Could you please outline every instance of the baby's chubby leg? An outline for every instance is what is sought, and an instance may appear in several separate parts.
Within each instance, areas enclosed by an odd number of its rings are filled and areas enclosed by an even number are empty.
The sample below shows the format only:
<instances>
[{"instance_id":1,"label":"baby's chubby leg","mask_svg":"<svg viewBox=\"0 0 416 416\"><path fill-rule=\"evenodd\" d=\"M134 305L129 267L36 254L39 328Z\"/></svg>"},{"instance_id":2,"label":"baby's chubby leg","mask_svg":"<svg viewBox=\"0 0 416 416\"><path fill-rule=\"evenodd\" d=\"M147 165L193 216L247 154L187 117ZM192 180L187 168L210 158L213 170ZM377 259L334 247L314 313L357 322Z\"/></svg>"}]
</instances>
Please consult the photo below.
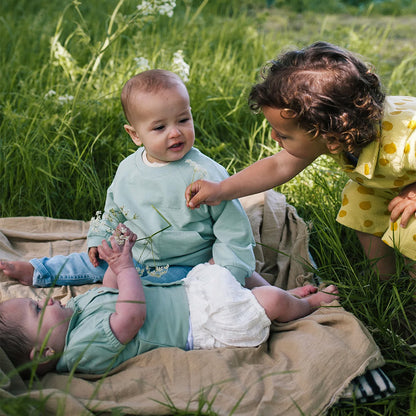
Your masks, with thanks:
<instances>
[{"instance_id":1,"label":"baby's chubby leg","mask_svg":"<svg viewBox=\"0 0 416 416\"><path fill-rule=\"evenodd\" d=\"M270 320L276 320L279 322L288 322L310 314L324 304L327 304L338 298L338 290L336 286L332 285L328 286L321 291L317 291L313 286L309 285L308 286L297 288L289 292L274 286L263 286L252 289L254 295L260 304L265 309L266 313Z\"/></svg>"},{"instance_id":2,"label":"baby's chubby leg","mask_svg":"<svg viewBox=\"0 0 416 416\"><path fill-rule=\"evenodd\" d=\"M0 260L0 270L2 270L5 275L11 278L18 280L22 284L31 286L33 282L33 276L34 268L30 262L24 261L10 261Z\"/></svg>"}]
</instances>

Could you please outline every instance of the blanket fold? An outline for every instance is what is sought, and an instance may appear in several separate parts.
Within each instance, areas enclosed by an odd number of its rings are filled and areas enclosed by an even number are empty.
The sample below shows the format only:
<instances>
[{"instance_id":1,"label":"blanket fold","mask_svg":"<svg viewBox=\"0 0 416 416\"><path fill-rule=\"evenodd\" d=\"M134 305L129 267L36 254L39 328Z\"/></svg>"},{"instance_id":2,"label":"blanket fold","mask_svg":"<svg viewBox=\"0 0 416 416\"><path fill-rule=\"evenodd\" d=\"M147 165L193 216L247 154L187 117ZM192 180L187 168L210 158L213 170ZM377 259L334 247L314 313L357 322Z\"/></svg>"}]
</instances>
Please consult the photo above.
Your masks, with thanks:
<instances>
[{"instance_id":1,"label":"blanket fold","mask_svg":"<svg viewBox=\"0 0 416 416\"><path fill-rule=\"evenodd\" d=\"M330 407L340 396L352 379L370 369L383 365L384 361L378 348L367 329L335 301L328 307L322 308L307 317L284 324L272 324L270 340L256 348L225 348L201 351L185 351L175 348L160 348L130 359L105 376L48 373L30 388L14 371L14 367L0 349L0 398L27 394L38 399L48 396L46 414L62 414L70 416L77 414L110 414L112 410L123 409L123 414L172 415L172 407L192 411L198 409L200 397L204 397L218 415L228 415L237 407L235 414L243 416L277 415L288 416L300 414L299 408L305 415L318 415ZM255 248L257 270L269 283L288 289L313 281L308 250L308 227L281 194L271 191L240 199L250 219L257 244ZM86 250L86 237L89 222L36 217L0 218L0 258L12 260L63 254ZM87 291L92 285L75 287L33 288L20 285L0 272L0 300L18 296L43 297L51 290L52 296L65 302L75 295Z\"/></svg>"}]
</instances>

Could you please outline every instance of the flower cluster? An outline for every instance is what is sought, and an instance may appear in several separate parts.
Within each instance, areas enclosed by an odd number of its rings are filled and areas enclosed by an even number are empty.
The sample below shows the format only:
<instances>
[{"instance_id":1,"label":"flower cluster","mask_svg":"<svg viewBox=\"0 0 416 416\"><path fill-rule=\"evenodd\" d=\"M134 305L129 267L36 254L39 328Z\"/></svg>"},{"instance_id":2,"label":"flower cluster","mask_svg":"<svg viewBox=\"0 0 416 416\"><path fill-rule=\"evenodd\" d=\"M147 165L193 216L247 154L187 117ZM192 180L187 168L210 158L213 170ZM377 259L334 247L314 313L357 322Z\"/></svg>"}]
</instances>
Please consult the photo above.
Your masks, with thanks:
<instances>
[{"instance_id":1,"label":"flower cluster","mask_svg":"<svg viewBox=\"0 0 416 416\"><path fill-rule=\"evenodd\" d=\"M143 57L135 57L134 60L140 72L143 71L149 70L150 69L149 60Z\"/></svg>"},{"instance_id":2,"label":"flower cluster","mask_svg":"<svg viewBox=\"0 0 416 416\"><path fill-rule=\"evenodd\" d=\"M195 180L199 179L202 179L207 176L207 171L206 169L202 167L194 161L190 159L186 159L185 162L190 165L193 169L193 171L192 184Z\"/></svg>"},{"instance_id":3,"label":"flower cluster","mask_svg":"<svg viewBox=\"0 0 416 416\"><path fill-rule=\"evenodd\" d=\"M67 49L60 43L59 38L60 32L51 38L51 60L53 65L62 67L65 73L71 80L75 80L79 70L75 60Z\"/></svg>"},{"instance_id":4,"label":"flower cluster","mask_svg":"<svg viewBox=\"0 0 416 416\"><path fill-rule=\"evenodd\" d=\"M71 95L66 94L62 96L58 96L57 99L60 104L65 104L69 102L73 101L74 97ZM56 92L54 90L50 90L45 94L44 98L47 99L51 98L56 96Z\"/></svg>"},{"instance_id":5,"label":"flower cluster","mask_svg":"<svg viewBox=\"0 0 416 416\"><path fill-rule=\"evenodd\" d=\"M116 211L114 208L103 214L102 211L97 211L95 216L90 220L90 230L97 233L104 231L110 234L114 235L116 243L121 246L123 245L128 238L124 233L126 229L124 225L118 228L117 227L120 222L122 224L128 220L137 220L137 214L130 215L128 210L124 207L120 207L120 211ZM169 267L169 263L168 265L149 267L148 265L144 266L139 266L135 269L138 271L139 276L143 276L145 272L148 275L156 277L160 277L166 273ZM144 248L149 245L152 252L152 240L154 236L171 227L170 222L161 214L157 208L153 207L157 213L168 225L151 235L136 239L136 244L142 242ZM140 263L140 258L135 260Z\"/></svg>"},{"instance_id":6,"label":"flower cluster","mask_svg":"<svg viewBox=\"0 0 416 416\"><path fill-rule=\"evenodd\" d=\"M144 267L142 266L136 267L136 269L140 277L147 275L160 278L162 276L167 273L167 272L169 268L169 264L162 266L156 266L152 268L147 265Z\"/></svg>"},{"instance_id":7,"label":"flower cluster","mask_svg":"<svg viewBox=\"0 0 416 416\"><path fill-rule=\"evenodd\" d=\"M172 71L179 75L185 83L189 81L190 66L186 63L184 59L184 55L182 50L178 50L178 51L174 53L172 63Z\"/></svg>"},{"instance_id":8,"label":"flower cluster","mask_svg":"<svg viewBox=\"0 0 416 416\"><path fill-rule=\"evenodd\" d=\"M129 216L129 213L124 207L120 207L120 211L116 211L115 209L111 209L108 213L102 213L102 211L97 211L95 217L91 218L90 227L93 232L97 232L104 231L112 235L114 231L119 223L124 223L128 217L132 219L137 219L136 214Z\"/></svg>"},{"instance_id":9,"label":"flower cluster","mask_svg":"<svg viewBox=\"0 0 416 416\"><path fill-rule=\"evenodd\" d=\"M165 15L169 17L173 17L173 11L176 5L175 0L154 0L146 1L148 0L143 0L142 3L137 6L138 11L144 16L161 14L159 15Z\"/></svg>"},{"instance_id":10,"label":"flower cluster","mask_svg":"<svg viewBox=\"0 0 416 416\"><path fill-rule=\"evenodd\" d=\"M124 245L125 241L127 241L129 237L125 234L127 230L127 229L123 224L120 228L116 228L115 233L114 231L113 235L117 244L120 246Z\"/></svg>"}]
</instances>

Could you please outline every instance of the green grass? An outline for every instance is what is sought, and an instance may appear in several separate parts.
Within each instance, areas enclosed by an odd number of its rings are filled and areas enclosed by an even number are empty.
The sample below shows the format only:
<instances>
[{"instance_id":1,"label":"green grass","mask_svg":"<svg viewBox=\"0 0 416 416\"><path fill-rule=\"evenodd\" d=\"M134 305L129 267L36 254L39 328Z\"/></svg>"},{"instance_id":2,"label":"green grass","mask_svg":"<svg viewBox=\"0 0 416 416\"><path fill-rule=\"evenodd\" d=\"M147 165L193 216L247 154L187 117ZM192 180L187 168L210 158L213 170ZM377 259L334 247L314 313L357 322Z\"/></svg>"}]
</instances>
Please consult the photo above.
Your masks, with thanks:
<instances>
[{"instance_id":1,"label":"green grass","mask_svg":"<svg viewBox=\"0 0 416 416\"><path fill-rule=\"evenodd\" d=\"M38 0L3 0L0 4L0 133L0 216L46 215L52 217L89 220L104 203L106 190L120 161L136 149L123 129L124 120L119 102L120 90L125 81L139 70L134 58L145 57L151 66L172 69L172 54L181 49L190 68L189 88L196 130L196 147L224 165L231 174L279 150L269 137L269 129L261 116L251 114L247 105L247 91L256 80L262 64L286 48L304 46L318 40L325 40L353 50L375 66L390 94L416 95L416 52L414 46L415 8L412 2L380 1L372 3L330 0L325 10L317 9L319 2L305 0L283 5L278 0L269 8L260 0L228 1L179 1L173 17L138 18L135 14L138 1L90 0L81 3ZM387 362L385 369L399 390L394 397L375 404L331 409L329 415L416 415L415 350L415 283L406 276L404 266L398 267L397 276L385 283L380 283L366 261L354 233L334 222L341 190L346 179L329 160L322 159L293 180L279 189L311 225L311 250L323 279L335 283L340 287L343 305L363 321L379 345ZM51 41L55 37L68 53L59 56L52 54ZM21 414L22 402L8 402L9 414ZM57 98L73 96L65 103Z\"/></svg>"}]
</instances>

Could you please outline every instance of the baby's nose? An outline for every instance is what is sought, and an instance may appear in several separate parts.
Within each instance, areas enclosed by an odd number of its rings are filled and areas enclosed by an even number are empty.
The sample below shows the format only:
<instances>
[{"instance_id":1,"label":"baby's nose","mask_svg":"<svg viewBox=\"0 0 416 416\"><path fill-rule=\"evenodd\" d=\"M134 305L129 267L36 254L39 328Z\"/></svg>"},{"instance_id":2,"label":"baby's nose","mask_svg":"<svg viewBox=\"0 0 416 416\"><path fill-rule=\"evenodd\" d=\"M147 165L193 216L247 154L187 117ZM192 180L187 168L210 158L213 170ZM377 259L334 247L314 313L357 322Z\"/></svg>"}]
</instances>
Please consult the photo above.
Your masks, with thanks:
<instances>
[{"instance_id":1,"label":"baby's nose","mask_svg":"<svg viewBox=\"0 0 416 416\"><path fill-rule=\"evenodd\" d=\"M54 304L54 300L52 298L48 298L45 300L45 304L43 305L47 306L50 306Z\"/></svg>"},{"instance_id":2,"label":"baby's nose","mask_svg":"<svg viewBox=\"0 0 416 416\"><path fill-rule=\"evenodd\" d=\"M176 127L174 127L170 130L169 135L169 137L174 138L180 136L181 134L180 130Z\"/></svg>"}]
</instances>

